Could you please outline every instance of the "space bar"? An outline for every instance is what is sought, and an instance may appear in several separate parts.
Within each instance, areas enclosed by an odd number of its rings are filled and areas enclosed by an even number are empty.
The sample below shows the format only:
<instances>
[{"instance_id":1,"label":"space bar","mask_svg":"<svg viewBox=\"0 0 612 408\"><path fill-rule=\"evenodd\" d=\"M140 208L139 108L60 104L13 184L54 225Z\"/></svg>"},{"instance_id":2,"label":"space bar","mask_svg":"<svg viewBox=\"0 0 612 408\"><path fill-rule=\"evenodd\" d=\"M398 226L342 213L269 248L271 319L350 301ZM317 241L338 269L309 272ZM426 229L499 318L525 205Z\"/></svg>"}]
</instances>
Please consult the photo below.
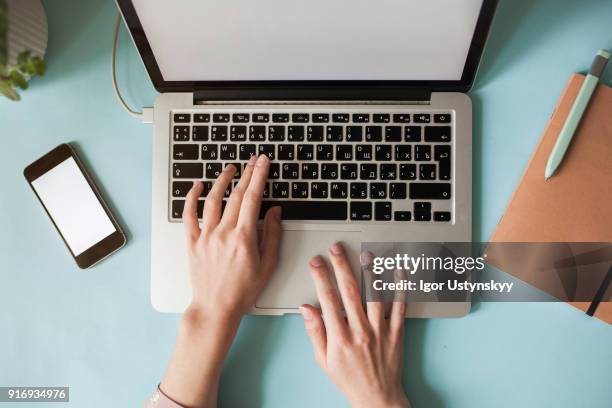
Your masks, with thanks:
<instances>
[{"instance_id":1,"label":"space bar","mask_svg":"<svg viewBox=\"0 0 612 408\"><path fill-rule=\"evenodd\" d=\"M282 206L282 220L346 220L348 213L346 202L338 201L262 201L260 215L260 219L270 207L278 206Z\"/></svg>"}]
</instances>

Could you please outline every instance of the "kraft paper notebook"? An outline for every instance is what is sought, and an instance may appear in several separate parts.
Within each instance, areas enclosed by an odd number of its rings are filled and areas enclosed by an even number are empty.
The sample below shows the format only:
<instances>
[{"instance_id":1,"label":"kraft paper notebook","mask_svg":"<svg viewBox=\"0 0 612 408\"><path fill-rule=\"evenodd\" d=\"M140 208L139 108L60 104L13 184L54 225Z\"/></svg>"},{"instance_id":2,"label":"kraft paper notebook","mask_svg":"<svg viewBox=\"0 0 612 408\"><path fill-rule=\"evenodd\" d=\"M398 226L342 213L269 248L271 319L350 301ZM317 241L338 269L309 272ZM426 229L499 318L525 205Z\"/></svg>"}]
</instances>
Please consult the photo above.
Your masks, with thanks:
<instances>
[{"instance_id":1,"label":"kraft paper notebook","mask_svg":"<svg viewBox=\"0 0 612 408\"><path fill-rule=\"evenodd\" d=\"M545 129L540 141L512 198L491 239L492 242L612 242L612 89L600 82L590 102L561 165L553 177L545 182L544 171L549 155L584 79L584 75L574 74L570 79ZM594 316L612 324L612 302L608 301L612 288L608 288L603 302L597 307ZM586 302L569 303L585 312L590 304ZM495 265L529 283L529 279L504 269L504 265Z\"/></svg>"}]
</instances>

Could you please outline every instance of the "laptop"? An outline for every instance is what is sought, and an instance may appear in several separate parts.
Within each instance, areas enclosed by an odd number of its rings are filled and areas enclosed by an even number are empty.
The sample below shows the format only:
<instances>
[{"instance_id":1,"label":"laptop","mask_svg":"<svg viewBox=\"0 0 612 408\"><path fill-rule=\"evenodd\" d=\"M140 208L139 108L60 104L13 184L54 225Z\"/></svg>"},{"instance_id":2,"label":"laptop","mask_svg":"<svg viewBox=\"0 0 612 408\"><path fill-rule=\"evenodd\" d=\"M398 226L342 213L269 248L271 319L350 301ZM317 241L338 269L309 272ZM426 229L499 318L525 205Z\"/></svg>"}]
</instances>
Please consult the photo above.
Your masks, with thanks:
<instances>
[{"instance_id":1,"label":"laptop","mask_svg":"<svg viewBox=\"0 0 612 408\"><path fill-rule=\"evenodd\" d=\"M185 196L194 180L203 180L206 191L225 165L233 162L240 170L252 155L267 154L272 162L261 211L279 204L283 211L283 234L279 267L251 310L253 314L274 315L298 312L299 305L317 301L307 264L314 254L326 254L329 244L341 240L350 252L357 279L362 282L358 259L361 242L405 242L470 241L472 217L472 112L470 99L466 94L474 80L496 6L497 0L310 0L306 2L279 0L176 1L116 0L159 96L155 101L152 180L151 303L160 312L182 312L190 302L191 292L181 217ZM425 303L408 306L409 317L460 317L469 312L470 302ZM199 199L200 217L205 200Z\"/></svg>"}]
</instances>

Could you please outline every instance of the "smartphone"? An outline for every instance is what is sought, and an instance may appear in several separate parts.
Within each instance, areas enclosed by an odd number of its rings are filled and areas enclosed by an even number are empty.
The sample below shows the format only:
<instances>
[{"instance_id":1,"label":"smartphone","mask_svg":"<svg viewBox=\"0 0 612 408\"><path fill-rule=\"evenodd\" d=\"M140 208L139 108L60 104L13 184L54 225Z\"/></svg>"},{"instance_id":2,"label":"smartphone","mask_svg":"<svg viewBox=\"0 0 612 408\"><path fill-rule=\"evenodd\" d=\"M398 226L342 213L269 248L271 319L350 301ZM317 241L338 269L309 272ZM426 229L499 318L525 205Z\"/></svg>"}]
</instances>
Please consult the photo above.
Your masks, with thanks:
<instances>
[{"instance_id":1,"label":"smartphone","mask_svg":"<svg viewBox=\"0 0 612 408\"><path fill-rule=\"evenodd\" d=\"M126 244L126 237L119 224L104 201L90 176L73 148L68 144L62 144L57 147L25 168L24 176L48 215L79 267L83 269L91 267L119 249Z\"/></svg>"}]
</instances>

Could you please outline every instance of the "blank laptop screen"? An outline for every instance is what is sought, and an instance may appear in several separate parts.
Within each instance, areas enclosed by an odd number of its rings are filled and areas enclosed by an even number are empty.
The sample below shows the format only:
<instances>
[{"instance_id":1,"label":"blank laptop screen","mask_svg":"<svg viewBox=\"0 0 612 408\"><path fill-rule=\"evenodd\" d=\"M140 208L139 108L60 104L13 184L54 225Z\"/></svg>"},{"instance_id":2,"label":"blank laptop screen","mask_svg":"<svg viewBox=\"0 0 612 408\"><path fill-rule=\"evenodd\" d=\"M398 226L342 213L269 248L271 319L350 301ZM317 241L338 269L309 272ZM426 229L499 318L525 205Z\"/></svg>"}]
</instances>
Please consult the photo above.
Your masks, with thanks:
<instances>
[{"instance_id":1,"label":"blank laptop screen","mask_svg":"<svg viewBox=\"0 0 612 408\"><path fill-rule=\"evenodd\" d=\"M460 80L481 6L483 0L179 0L132 0L164 79L168 81L313 80Z\"/></svg>"}]
</instances>

